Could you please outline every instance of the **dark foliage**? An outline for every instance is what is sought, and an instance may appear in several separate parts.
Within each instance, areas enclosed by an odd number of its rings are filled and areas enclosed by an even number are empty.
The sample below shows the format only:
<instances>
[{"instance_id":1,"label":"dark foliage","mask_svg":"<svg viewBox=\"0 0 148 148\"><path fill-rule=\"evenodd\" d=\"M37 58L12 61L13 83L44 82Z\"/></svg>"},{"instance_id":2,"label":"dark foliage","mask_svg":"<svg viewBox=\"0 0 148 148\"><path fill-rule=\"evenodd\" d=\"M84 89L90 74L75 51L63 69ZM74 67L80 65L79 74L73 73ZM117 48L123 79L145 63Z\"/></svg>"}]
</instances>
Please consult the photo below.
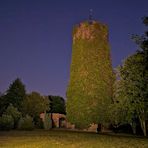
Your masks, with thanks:
<instances>
[{"instance_id":1,"label":"dark foliage","mask_svg":"<svg viewBox=\"0 0 148 148\"><path fill-rule=\"evenodd\" d=\"M14 120L12 116L11 115L3 114L0 118L0 130L9 130L13 129L14 125Z\"/></svg>"},{"instance_id":2,"label":"dark foliage","mask_svg":"<svg viewBox=\"0 0 148 148\"><path fill-rule=\"evenodd\" d=\"M62 97L58 96L49 96L50 104L50 111L48 112L53 113L55 113L66 114L65 103L65 101Z\"/></svg>"},{"instance_id":3,"label":"dark foliage","mask_svg":"<svg viewBox=\"0 0 148 148\"><path fill-rule=\"evenodd\" d=\"M19 109L17 110L21 110L21 105L23 104L21 104L24 99L26 96L26 92L24 84L23 84L19 78L18 78L11 84L10 85L8 91L7 89L7 94L5 96L5 100L7 105L9 105L10 103L15 107Z\"/></svg>"},{"instance_id":4,"label":"dark foliage","mask_svg":"<svg viewBox=\"0 0 148 148\"><path fill-rule=\"evenodd\" d=\"M26 115L26 117L24 117L20 118L19 122L18 129L23 130L33 130L34 128L33 118L30 116Z\"/></svg>"},{"instance_id":5,"label":"dark foliage","mask_svg":"<svg viewBox=\"0 0 148 148\"><path fill-rule=\"evenodd\" d=\"M1 117L4 111L5 111L9 104L8 100L6 99L5 95L1 95L0 98L0 115Z\"/></svg>"}]
</instances>

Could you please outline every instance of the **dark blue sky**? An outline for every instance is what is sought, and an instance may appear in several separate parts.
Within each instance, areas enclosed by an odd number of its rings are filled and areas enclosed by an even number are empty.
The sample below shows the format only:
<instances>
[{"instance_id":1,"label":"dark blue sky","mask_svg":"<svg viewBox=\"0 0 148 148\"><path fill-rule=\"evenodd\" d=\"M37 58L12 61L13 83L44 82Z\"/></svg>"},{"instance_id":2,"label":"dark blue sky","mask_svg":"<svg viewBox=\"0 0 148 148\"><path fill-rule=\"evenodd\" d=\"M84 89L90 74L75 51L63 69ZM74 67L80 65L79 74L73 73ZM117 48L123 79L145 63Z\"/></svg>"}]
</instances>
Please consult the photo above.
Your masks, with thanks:
<instances>
[{"instance_id":1,"label":"dark blue sky","mask_svg":"<svg viewBox=\"0 0 148 148\"><path fill-rule=\"evenodd\" d=\"M40 92L43 95L60 95L65 97L66 89L68 83L70 70L72 38L72 29L74 25L84 20L88 19L89 9L93 9L94 17L97 20L108 25L109 29L109 36L111 48L112 61L113 67L115 67L120 64L123 59L130 54L136 51L137 47L131 39L131 34L142 34L145 29L141 21L141 17L148 15L148 0L76 0L7 0L0 0L0 92L5 92L12 81L18 77L20 77L26 86L27 92L36 91Z\"/></svg>"}]
</instances>

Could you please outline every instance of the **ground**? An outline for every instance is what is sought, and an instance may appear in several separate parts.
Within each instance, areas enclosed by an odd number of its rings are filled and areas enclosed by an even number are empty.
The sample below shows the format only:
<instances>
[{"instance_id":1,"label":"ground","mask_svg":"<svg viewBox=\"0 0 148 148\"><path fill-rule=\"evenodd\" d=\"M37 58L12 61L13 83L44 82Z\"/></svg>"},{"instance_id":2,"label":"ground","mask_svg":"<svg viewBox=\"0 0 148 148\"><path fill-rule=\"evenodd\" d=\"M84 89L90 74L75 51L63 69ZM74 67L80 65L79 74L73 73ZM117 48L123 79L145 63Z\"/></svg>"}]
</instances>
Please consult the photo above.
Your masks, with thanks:
<instances>
[{"instance_id":1,"label":"ground","mask_svg":"<svg viewBox=\"0 0 148 148\"><path fill-rule=\"evenodd\" d=\"M114 135L116 134L110 135L93 133L83 132L66 131L60 130L53 130L49 131L41 130L37 130L33 131L16 131L0 132L0 148L148 148L148 138L132 136L128 135Z\"/></svg>"}]
</instances>

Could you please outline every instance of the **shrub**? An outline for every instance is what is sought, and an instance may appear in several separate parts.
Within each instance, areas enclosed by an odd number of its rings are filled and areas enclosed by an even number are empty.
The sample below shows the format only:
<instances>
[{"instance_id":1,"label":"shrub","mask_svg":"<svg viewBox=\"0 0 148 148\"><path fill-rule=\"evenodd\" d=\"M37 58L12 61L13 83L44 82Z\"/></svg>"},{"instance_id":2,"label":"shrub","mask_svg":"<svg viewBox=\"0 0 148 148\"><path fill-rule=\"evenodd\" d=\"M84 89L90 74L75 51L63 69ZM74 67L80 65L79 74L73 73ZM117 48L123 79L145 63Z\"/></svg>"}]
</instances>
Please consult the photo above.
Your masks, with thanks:
<instances>
[{"instance_id":1,"label":"shrub","mask_svg":"<svg viewBox=\"0 0 148 148\"><path fill-rule=\"evenodd\" d=\"M17 128L18 122L21 117L21 114L16 107L14 107L11 103L7 108L5 112L5 114L10 115L13 117L14 121L14 128Z\"/></svg>"},{"instance_id":2,"label":"shrub","mask_svg":"<svg viewBox=\"0 0 148 148\"><path fill-rule=\"evenodd\" d=\"M1 118L0 116L0 130L9 130L13 128L14 126L14 120L12 116L11 115L3 114Z\"/></svg>"},{"instance_id":3,"label":"shrub","mask_svg":"<svg viewBox=\"0 0 148 148\"><path fill-rule=\"evenodd\" d=\"M23 130L33 130L34 129L34 125L33 120L31 116L26 115L26 117L24 117L20 118L18 126L18 129Z\"/></svg>"},{"instance_id":4,"label":"shrub","mask_svg":"<svg viewBox=\"0 0 148 148\"><path fill-rule=\"evenodd\" d=\"M52 128L52 122L50 116L50 114L49 113L45 113L44 122L44 129L48 130Z\"/></svg>"},{"instance_id":5,"label":"shrub","mask_svg":"<svg viewBox=\"0 0 148 148\"><path fill-rule=\"evenodd\" d=\"M35 128L42 129L44 128L44 124L42 120L39 116L36 116L33 121L34 121L35 127Z\"/></svg>"}]
</instances>

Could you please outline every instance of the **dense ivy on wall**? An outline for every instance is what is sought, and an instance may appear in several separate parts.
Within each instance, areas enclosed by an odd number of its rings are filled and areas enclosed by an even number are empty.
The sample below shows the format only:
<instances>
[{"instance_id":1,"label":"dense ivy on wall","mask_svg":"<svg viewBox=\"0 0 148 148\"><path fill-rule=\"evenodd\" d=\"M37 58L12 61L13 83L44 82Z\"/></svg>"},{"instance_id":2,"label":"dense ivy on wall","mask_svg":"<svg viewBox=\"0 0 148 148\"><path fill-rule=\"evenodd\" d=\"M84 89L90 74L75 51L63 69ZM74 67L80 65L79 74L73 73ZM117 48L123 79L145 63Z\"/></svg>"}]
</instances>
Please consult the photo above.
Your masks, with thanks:
<instances>
[{"instance_id":1,"label":"dense ivy on wall","mask_svg":"<svg viewBox=\"0 0 148 148\"><path fill-rule=\"evenodd\" d=\"M75 124L76 127L83 128L88 127L92 123L102 123L106 121L107 117L107 106L111 103L112 95L113 74L110 56L110 49L108 41L108 31L106 26L99 23L95 21L92 22L94 23L90 24L88 22L84 22L77 26L73 30L73 35L72 58L70 75L70 79L67 90L67 117L70 122Z\"/></svg>"}]
</instances>

